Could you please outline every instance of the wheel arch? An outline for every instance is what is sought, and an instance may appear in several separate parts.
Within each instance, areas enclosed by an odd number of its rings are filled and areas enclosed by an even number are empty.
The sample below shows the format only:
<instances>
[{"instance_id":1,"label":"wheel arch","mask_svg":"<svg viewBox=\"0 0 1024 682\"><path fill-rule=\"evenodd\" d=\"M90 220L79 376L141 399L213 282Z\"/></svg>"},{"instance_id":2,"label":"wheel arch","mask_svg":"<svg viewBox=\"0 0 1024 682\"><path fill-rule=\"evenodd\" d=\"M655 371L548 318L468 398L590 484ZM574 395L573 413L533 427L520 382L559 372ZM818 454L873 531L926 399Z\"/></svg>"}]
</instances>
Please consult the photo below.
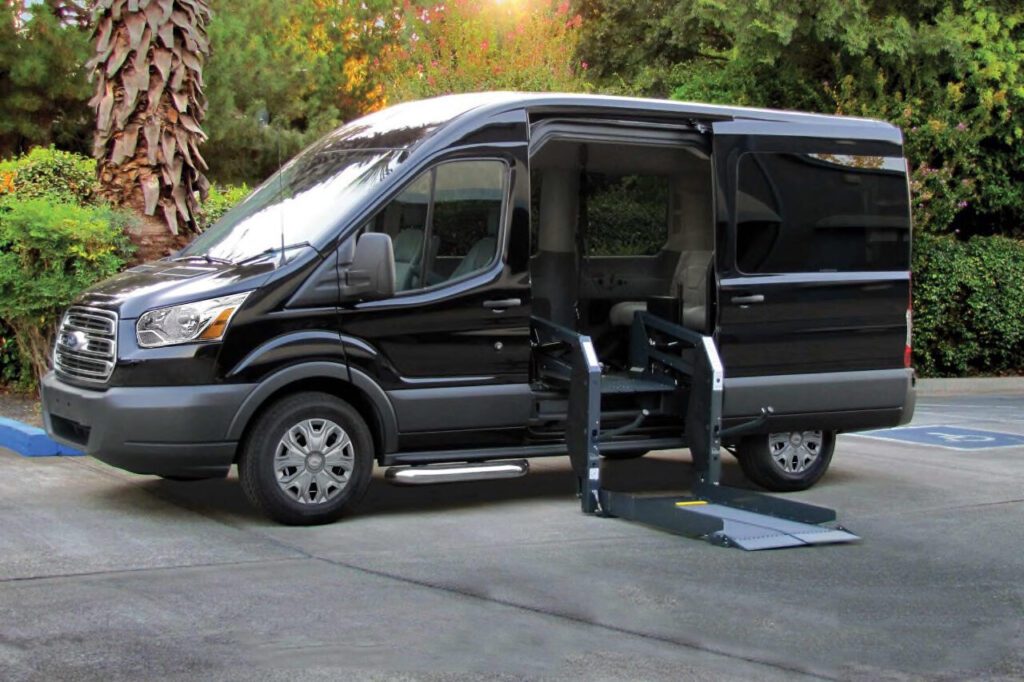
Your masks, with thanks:
<instances>
[{"instance_id":1,"label":"wheel arch","mask_svg":"<svg viewBox=\"0 0 1024 682\"><path fill-rule=\"evenodd\" d=\"M261 381L242 403L229 426L227 438L241 443L256 417L271 404L282 397L302 391L321 391L329 393L349 402L366 421L374 440L376 459L382 460L384 456L397 450L398 431L396 413L382 388L367 374L343 364L332 362L307 362L278 370Z\"/></svg>"}]
</instances>

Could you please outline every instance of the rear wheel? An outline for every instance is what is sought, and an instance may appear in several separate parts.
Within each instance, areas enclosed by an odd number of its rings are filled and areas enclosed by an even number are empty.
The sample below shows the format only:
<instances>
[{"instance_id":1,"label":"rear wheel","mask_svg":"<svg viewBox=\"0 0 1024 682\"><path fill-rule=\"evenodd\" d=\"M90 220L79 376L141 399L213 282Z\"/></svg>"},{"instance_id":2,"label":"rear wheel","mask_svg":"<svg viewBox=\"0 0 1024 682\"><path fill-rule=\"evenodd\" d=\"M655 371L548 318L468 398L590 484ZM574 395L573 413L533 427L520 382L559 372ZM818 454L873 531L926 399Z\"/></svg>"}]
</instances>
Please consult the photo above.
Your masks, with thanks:
<instances>
[{"instance_id":1,"label":"rear wheel","mask_svg":"<svg viewBox=\"0 0 1024 682\"><path fill-rule=\"evenodd\" d=\"M373 465L373 441L364 420L351 405L327 393L305 392L283 398L260 415L245 442L238 466L240 480L247 498L269 518L288 525L311 525L331 522L350 511L363 495L370 481Z\"/></svg>"},{"instance_id":2,"label":"rear wheel","mask_svg":"<svg viewBox=\"0 0 1024 682\"><path fill-rule=\"evenodd\" d=\"M804 490L815 484L825 473L830 465L835 443L835 433L828 431L793 431L746 437L740 443L736 452L740 465L748 479L765 489L781 492Z\"/></svg>"}]
</instances>

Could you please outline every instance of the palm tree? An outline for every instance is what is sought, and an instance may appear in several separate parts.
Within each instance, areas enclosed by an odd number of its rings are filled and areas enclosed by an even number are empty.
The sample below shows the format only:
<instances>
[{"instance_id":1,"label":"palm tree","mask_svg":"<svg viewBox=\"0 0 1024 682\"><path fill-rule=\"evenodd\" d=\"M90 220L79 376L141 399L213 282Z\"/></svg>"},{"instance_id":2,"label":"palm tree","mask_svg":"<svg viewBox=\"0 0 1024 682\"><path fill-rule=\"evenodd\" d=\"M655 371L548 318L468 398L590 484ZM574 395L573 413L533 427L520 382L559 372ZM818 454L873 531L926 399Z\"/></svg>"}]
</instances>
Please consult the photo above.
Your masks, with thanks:
<instances>
[{"instance_id":1,"label":"palm tree","mask_svg":"<svg viewBox=\"0 0 1024 682\"><path fill-rule=\"evenodd\" d=\"M73 24L83 29L88 28L90 21L90 17L89 4L88 0L44 0L45 4L49 7L51 11L62 23L69 24Z\"/></svg>"},{"instance_id":2,"label":"palm tree","mask_svg":"<svg viewBox=\"0 0 1024 682\"><path fill-rule=\"evenodd\" d=\"M89 63L96 81L95 97L90 102L96 113L94 148L102 194L116 204L132 208L150 217L148 234L139 240L145 247L152 240L163 250L197 231L195 216L199 210L196 192L205 197L209 185L203 173L207 167L198 147L207 138L200 126L207 106L203 90L202 68L209 51L206 28L210 15L208 0L98 0L95 7L95 54Z\"/></svg>"}]
</instances>

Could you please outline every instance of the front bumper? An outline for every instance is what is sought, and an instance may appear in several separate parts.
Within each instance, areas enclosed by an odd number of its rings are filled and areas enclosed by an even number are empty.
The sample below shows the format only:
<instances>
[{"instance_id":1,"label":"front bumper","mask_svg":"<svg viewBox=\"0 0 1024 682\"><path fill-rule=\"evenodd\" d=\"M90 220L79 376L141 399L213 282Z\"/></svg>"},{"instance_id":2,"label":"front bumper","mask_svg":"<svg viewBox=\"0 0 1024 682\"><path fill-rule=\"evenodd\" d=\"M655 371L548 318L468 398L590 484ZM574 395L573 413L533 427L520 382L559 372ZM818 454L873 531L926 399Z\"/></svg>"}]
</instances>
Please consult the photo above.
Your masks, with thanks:
<instances>
[{"instance_id":1,"label":"front bumper","mask_svg":"<svg viewBox=\"0 0 1024 682\"><path fill-rule=\"evenodd\" d=\"M59 442L81 450L113 466L136 473L188 477L224 477L233 462L238 443L227 439L228 427L243 401L255 386L251 384L149 387L112 387L102 391L81 388L65 383L50 371L43 379L41 388L43 416L47 433Z\"/></svg>"}]
</instances>

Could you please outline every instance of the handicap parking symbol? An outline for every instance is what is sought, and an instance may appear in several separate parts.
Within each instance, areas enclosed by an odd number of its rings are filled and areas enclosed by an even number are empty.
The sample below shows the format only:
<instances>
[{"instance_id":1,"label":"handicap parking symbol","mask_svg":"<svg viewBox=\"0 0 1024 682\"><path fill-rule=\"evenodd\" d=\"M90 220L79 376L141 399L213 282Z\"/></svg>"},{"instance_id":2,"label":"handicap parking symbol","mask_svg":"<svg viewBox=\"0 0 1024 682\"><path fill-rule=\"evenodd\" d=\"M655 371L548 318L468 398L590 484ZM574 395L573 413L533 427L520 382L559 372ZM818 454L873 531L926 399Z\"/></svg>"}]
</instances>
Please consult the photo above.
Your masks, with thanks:
<instances>
[{"instance_id":1,"label":"handicap parking symbol","mask_svg":"<svg viewBox=\"0 0 1024 682\"><path fill-rule=\"evenodd\" d=\"M1024 435L1006 433L943 425L903 427L871 431L850 434L865 437L941 447L949 449L967 451L1014 447L1024 447Z\"/></svg>"}]
</instances>

